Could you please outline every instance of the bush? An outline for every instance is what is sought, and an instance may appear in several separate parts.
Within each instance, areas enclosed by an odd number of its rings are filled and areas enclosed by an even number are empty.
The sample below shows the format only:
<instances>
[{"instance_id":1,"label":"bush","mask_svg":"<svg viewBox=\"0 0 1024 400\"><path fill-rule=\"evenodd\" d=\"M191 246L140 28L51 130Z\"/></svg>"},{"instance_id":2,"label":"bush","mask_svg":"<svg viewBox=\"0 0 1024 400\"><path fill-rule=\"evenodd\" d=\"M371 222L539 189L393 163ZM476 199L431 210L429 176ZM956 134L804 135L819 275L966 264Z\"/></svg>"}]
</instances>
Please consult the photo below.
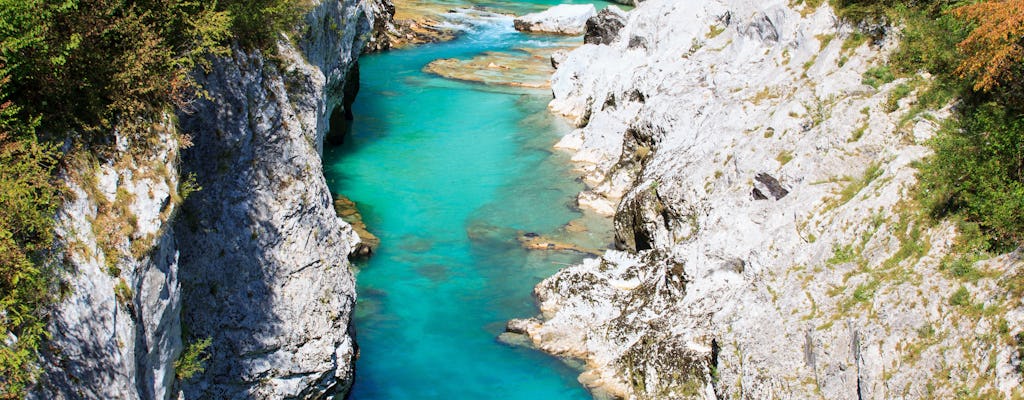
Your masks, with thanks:
<instances>
[{"instance_id":1,"label":"bush","mask_svg":"<svg viewBox=\"0 0 1024 400\"><path fill-rule=\"evenodd\" d=\"M922 198L932 215L939 218L956 214L964 215L967 220L975 221L998 241L1011 247L1022 242L1024 233L1024 117L1018 112L1013 112L997 102L966 107L958 121L949 122L932 141L936 154L923 165L921 172Z\"/></svg>"},{"instance_id":2,"label":"bush","mask_svg":"<svg viewBox=\"0 0 1024 400\"><path fill-rule=\"evenodd\" d=\"M206 338L189 344L179 356L179 358L174 362L175 374L176 379L180 381L184 381L189 379L196 375L205 371L205 363L210 357L207 350L211 343L211 338Z\"/></svg>"},{"instance_id":3,"label":"bush","mask_svg":"<svg viewBox=\"0 0 1024 400\"><path fill-rule=\"evenodd\" d=\"M890 67L886 65L881 65L868 69L864 74L862 80L863 83L877 89L882 85L891 82L895 80L895 76L892 72Z\"/></svg>"},{"instance_id":4,"label":"bush","mask_svg":"<svg viewBox=\"0 0 1024 400\"><path fill-rule=\"evenodd\" d=\"M960 286L951 296L949 300L949 304L955 306L960 306L962 307L971 305L971 297L969 292L964 286Z\"/></svg>"},{"instance_id":5,"label":"bush","mask_svg":"<svg viewBox=\"0 0 1024 400\"><path fill-rule=\"evenodd\" d=\"M47 252L53 244L53 216L60 197L60 188L53 176L57 161L57 150L52 146L38 143L34 133L35 121L20 121L16 118L17 108L3 97L5 79L0 76L0 211L0 265L0 338L4 338L0 343L0 398L21 397L34 378L36 371L34 363L39 345L46 337L44 307L53 300L51 277L46 260ZM9 345L6 337L13 334L18 339Z\"/></svg>"},{"instance_id":6,"label":"bush","mask_svg":"<svg viewBox=\"0 0 1024 400\"><path fill-rule=\"evenodd\" d=\"M981 248L1005 251L1024 242L1024 106L1024 66L1021 61L1024 56L1024 19L1019 12L1024 0L983 1L964 6L959 1L943 0L901 2L893 0L840 0L833 2L839 14L848 20L859 22L883 21L901 24L902 41L890 58L889 65L873 68L864 74L864 82L876 87L897 77L912 77L925 70L934 76L934 81L918 90L919 107L942 107L955 97L960 99L954 119L949 120L932 141L935 155L921 164L920 199L935 218L955 217L966 225L981 227L981 232L973 236L991 238L992 242ZM895 90L885 106L887 111L895 111L899 98L909 93L910 87Z\"/></svg>"}]
</instances>

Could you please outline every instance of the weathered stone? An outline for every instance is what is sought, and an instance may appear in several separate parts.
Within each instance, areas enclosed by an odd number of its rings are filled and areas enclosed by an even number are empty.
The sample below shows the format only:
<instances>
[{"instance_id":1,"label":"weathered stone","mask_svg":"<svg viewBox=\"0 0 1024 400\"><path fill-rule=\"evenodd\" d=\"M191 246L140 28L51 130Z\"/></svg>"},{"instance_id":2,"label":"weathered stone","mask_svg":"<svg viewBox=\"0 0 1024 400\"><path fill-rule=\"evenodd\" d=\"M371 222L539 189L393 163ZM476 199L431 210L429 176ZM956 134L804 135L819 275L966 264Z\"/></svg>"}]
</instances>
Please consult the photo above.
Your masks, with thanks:
<instances>
[{"instance_id":1,"label":"weathered stone","mask_svg":"<svg viewBox=\"0 0 1024 400\"><path fill-rule=\"evenodd\" d=\"M173 363L182 349L180 312L182 308L177 245L169 219L178 207L172 199L178 186L178 132L168 120L154 122L155 145L149 143L139 152L118 151L96 169L73 164L65 174L71 197L57 213L56 234L60 246L68 252L61 267L66 296L52 309L48 329L52 336L42 347L40 376L29 397L33 399L166 399L175 395ZM113 204L131 215L112 215Z\"/></svg>"},{"instance_id":2,"label":"weathered stone","mask_svg":"<svg viewBox=\"0 0 1024 400\"><path fill-rule=\"evenodd\" d=\"M205 372L182 385L186 398L322 398L347 391L352 382L355 349L350 322L355 299L354 279L346 257L358 240L351 227L334 213L319 154L335 110L349 111L353 91L351 71L374 22L360 1L317 1L305 21L311 27L341 27L345 29L309 29L304 37L296 38L298 49L288 41L278 41L278 62L267 62L263 55L235 48L232 59L215 59L210 72L196 78L211 96L195 105L193 112L179 114L181 127L195 135L195 146L183 153L183 172L193 174L202 190L190 195L182 210L184 224L174 231L177 242L189 245L179 248L183 299L182 319L192 340L210 337L212 342Z\"/></svg>"},{"instance_id":3,"label":"weathered stone","mask_svg":"<svg viewBox=\"0 0 1024 400\"><path fill-rule=\"evenodd\" d=\"M609 44L617 38L619 30L623 27L626 21L626 13L619 8L614 6L608 6L586 21L584 39L584 44Z\"/></svg>"},{"instance_id":4,"label":"weathered stone","mask_svg":"<svg viewBox=\"0 0 1024 400\"><path fill-rule=\"evenodd\" d=\"M547 33L573 35L583 34L587 20L597 14L595 7L590 4L578 5L561 4L542 12L529 14L515 18L513 22L516 30L524 32Z\"/></svg>"},{"instance_id":5,"label":"weathered stone","mask_svg":"<svg viewBox=\"0 0 1024 400\"><path fill-rule=\"evenodd\" d=\"M616 251L562 270L535 287L542 324L522 325L537 347L554 355L585 358L587 370L580 377L592 391L622 398L899 398L955 397L957 387L970 387L999 398L1022 390L1014 339L992 338L979 345L978 334L1000 324L1012 335L1024 331L1024 311L1017 296L1005 296L999 280L1019 276L1024 264L1014 253L974 265L993 274L966 285L939 268L957 235L952 224L923 225L907 207L916 176L915 161L930 154L924 144L948 110L938 110L909 123L905 136L890 134L909 112L908 99L893 114L878 110L901 80L880 87L877 92L862 90L861 76L896 46L892 39L843 51L842 41L826 39L848 32L827 5L816 9L737 0L648 0L631 12L618 38L605 45L579 47L560 62L552 80L552 110L579 126L556 145L573 151L588 192L615 204ZM961 287L984 306L1008 311L997 316L981 316L950 305L950 296ZM880 176L864 181L867 167L876 162ZM864 127L859 140L851 141L851 130ZM781 201L749 201L752 194Z\"/></svg>"}]
</instances>

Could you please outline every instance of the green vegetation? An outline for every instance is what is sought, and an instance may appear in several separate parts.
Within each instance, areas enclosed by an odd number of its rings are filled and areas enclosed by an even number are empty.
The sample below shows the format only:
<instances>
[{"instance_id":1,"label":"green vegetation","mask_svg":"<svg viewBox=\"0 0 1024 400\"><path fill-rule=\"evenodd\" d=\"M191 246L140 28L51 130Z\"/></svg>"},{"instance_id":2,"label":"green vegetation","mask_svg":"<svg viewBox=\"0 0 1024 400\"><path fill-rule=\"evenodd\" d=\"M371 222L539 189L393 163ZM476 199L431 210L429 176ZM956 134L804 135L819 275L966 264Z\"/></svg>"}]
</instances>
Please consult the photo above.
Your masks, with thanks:
<instances>
[{"instance_id":1,"label":"green vegetation","mask_svg":"<svg viewBox=\"0 0 1024 400\"><path fill-rule=\"evenodd\" d=\"M0 398L21 398L36 375L35 361L40 343L46 339L46 306L57 299L55 269L61 258L59 249L53 249L53 215L63 198L63 186L55 176L58 165L73 165L77 154L86 159L111 158L115 130L136 147L144 147L158 116L173 108L184 106L203 95L191 72L209 67L210 56L227 55L234 41L244 48L272 51L276 35L299 22L305 2L301 0L222 0L214 3L191 0L88 1L76 0L0 0L0 206L4 211L0 216L0 337L16 336L17 340L0 342ZM128 219L98 227L106 233L134 229L134 223ZM183 192L198 190L193 180L184 181ZM114 244L118 239L101 234L102 244ZM120 275L115 261L107 266L112 276ZM119 297L130 295L130 291L119 290ZM108 208L122 206L120 199Z\"/></svg>"},{"instance_id":2,"label":"green vegetation","mask_svg":"<svg viewBox=\"0 0 1024 400\"><path fill-rule=\"evenodd\" d=\"M969 291L964 286L960 286L951 296L949 300L950 305L959 306L968 306L971 304L971 300Z\"/></svg>"},{"instance_id":3,"label":"green vegetation","mask_svg":"<svg viewBox=\"0 0 1024 400\"><path fill-rule=\"evenodd\" d=\"M893 81L895 78L891 70L888 66L883 65L871 68L866 71L863 76L863 83L873 87L873 88L877 89L882 85Z\"/></svg>"},{"instance_id":4,"label":"green vegetation","mask_svg":"<svg viewBox=\"0 0 1024 400\"><path fill-rule=\"evenodd\" d=\"M1024 5L1022 0L987 0L971 3L943 0L923 0L911 2L888 0L835 0L834 4L842 18L859 22L884 23L903 26L901 45L891 56L889 64L871 69L864 76L864 83L877 87L898 77L916 78L919 71L928 71L935 79L919 88L918 107L941 107L953 99L958 99L955 118L949 119L931 143L936 154L921 164L919 197L934 219L952 218L978 227L980 234L988 239L988 249L1004 251L1024 243L1024 98L1024 16L1019 11ZM910 86L895 88L885 106L887 111L893 111L899 99L913 91Z\"/></svg>"},{"instance_id":5,"label":"green vegetation","mask_svg":"<svg viewBox=\"0 0 1024 400\"><path fill-rule=\"evenodd\" d=\"M175 376L177 380L182 381L188 380L197 374L205 371L205 362L211 357L207 351L211 343L211 338L205 338L189 344L174 362L175 372Z\"/></svg>"}]
</instances>

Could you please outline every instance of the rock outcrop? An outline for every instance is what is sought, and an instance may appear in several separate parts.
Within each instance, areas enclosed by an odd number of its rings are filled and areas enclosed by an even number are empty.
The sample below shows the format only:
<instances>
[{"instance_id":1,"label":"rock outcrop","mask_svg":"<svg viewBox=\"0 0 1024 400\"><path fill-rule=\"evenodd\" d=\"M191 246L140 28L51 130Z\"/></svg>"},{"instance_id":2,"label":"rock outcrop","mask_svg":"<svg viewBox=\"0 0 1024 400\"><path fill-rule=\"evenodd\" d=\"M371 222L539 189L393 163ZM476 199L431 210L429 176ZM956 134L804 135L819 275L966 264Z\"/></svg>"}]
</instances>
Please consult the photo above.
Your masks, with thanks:
<instances>
[{"instance_id":1,"label":"rock outcrop","mask_svg":"<svg viewBox=\"0 0 1024 400\"><path fill-rule=\"evenodd\" d=\"M394 20L394 16L396 12L396 7L392 0L378 0L366 3L373 18L373 25L370 31L370 35L365 44L363 50L366 53L370 53L383 51L391 49L395 41L393 37L401 36Z\"/></svg>"},{"instance_id":2,"label":"rock outcrop","mask_svg":"<svg viewBox=\"0 0 1024 400\"><path fill-rule=\"evenodd\" d=\"M523 32L546 33L573 35L583 34L587 20L597 14L595 7L591 4L579 5L562 4L552 7L547 10L518 17L513 20L515 29Z\"/></svg>"},{"instance_id":3,"label":"rock outcrop","mask_svg":"<svg viewBox=\"0 0 1024 400\"><path fill-rule=\"evenodd\" d=\"M350 322L356 295L353 276L346 258L358 241L353 230L335 214L319 155L334 109L345 106L346 80L374 22L360 1L323 1L307 17L306 23L313 27L346 26L344 30L315 29L298 40L299 49L281 40L276 62L259 55L236 49L232 59L216 60L210 72L199 79L211 97L180 116L182 129L195 134L197 144L183 156L183 172L194 174L203 190L190 196L182 211L184 224L175 231L178 242L183 243L180 260L184 300L182 318L191 339L212 338L211 355L204 374L183 386L187 398L318 398L346 392L352 381L355 350Z\"/></svg>"},{"instance_id":4,"label":"rock outcrop","mask_svg":"<svg viewBox=\"0 0 1024 400\"><path fill-rule=\"evenodd\" d=\"M919 89L929 79L899 80L873 88L861 84L862 73L885 58L894 40L844 47L850 31L828 8L793 10L784 3L724 0L649 0L630 12L618 38L607 45L584 45L561 60L552 81L551 110L569 118L578 128L558 144L572 151L591 190L581 195L581 205L614 206L618 249L564 270L538 284L535 291L543 315L509 324L546 352L586 360L586 371L579 380L597 392L625 398L949 398L965 393L986 397L1010 397L1022 393L1017 335L1024 331L1024 310L1008 282L1023 272L1020 252L976 264L965 263L961 269L984 271L968 279L943 266L957 235L951 223L928 224L911 197L916 175L913 163L930 153L925 143L949 111L915 111L914 96L893 95L900 84Z\"/></svg>"},{"instance_id":5,"label":"rock outcrop","mask_svg":"<svg viewBox=\"0 0 1024 400\"><path fill-rule=\"evenodd\" d=\"M617 38L619 30L624 26L626 19L626 13L619 8L614 6L608 6L586 21L585 27L584 40L584 44L609 44Z\"/></svg>"},{"instance_id":6,"label":"rock outcrop","mask_svg":"<svg viewBox=\"0 0 1024 400\"><path fill-rule=\"evenodd\" d=\"M452 40L456 35L456 31L448 22L445 17L452 12L445 4L431 1L413 0L384 0L370 3L371 12L374 16L374 27L372 31L372 37L368 40L364 51L368 53L377 52L395 48L403 48L415 45Z\"/></svg>"},{"instance_id":7,"label":"rock outcrop","mask_svg":"<svg viewBox=\"0 0 1024 400\"><path fill-rule=\"evenodd\" d=\"M119 136L117 147L106 160L101 161L81 154L64 175L71 196L57 213L56 231L60 248L67 252L62 267L61 285L62 301L52 310L49 331L53 337L42 346L41 375L29 397L41 399L168 399L173 393L174 374L173 363L182 349L180 320L181 296L177 246L170 220L177 211L180 191L178 172L179 137L169 118L154 123L154 139L138 151L129 151L128 139Z\"/></svg>"},{"instance_id":8,"label":"rock outcrop","mask_svg":"<svg viewBox=\"0 0 1024 400\"><path fill-rule=\"evenodd\" d=\"M311 27L304 37L280 40L274 58L236 48L232 57L213 60L211 71L196 73L208 96L173 116L155 122L147 143L133 143L118 135L115 147L100 159L85 154L66 169L70 195L57 217L58 247L66 250L61 281L61 301L52 312L50 328L52 339L43 345L41 378L29 397L44 399L291 398L323 398L333 393L344 393L351 384L355 350L349 321L355 298L353 277L345 258L358 238L334 212L321 167L320 151L332 112L351 104L353 69L373 23L370 4L362 0L314 1L305 22ZM186 344L210 337L206 371L183 383L176 380L175 363Z\"/></svg>"}]
</instances>

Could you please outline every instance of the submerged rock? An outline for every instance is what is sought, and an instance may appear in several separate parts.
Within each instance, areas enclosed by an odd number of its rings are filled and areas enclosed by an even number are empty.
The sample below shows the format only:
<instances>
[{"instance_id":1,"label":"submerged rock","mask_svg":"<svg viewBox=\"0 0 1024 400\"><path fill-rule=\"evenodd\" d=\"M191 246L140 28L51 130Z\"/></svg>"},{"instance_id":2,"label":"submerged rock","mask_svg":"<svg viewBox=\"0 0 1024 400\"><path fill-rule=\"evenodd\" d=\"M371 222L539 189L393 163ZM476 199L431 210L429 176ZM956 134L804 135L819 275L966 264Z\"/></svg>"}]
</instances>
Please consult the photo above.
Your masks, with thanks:
<instances>
[{"instance_id":1,"label":"submerged rock","mask_svg":"<svg viewBox=\"0 0 1024 400\"><path fill-rule=\"evenodd\" d=\"M468 60L456 59L442 59L433 61L424 67L424 71L451 79L488 84L532 88L545 88L550 86L549 77L554 70L548 63L552 53L565 49L561 47L550 47L548 48L525 48L510 52L486 52Z\"/></svg>"},{"instance_id":2,"label":"submerged rock","mask_svg":"<svg viewBox=\"0 0 1024 400\"><path fill-rule=\"evenodd\" d=\"M597 14L596 9L592 4L578 5L561 4L541 12L528 14L514 19L513 23L516 30L524 32L547 33L574 35L583 34L587 20Z\"/></svg>"},{"instance_id":3,"label":"submerged rock","mask_svg":"<svg viewBox=\"0 0 1024 400\"><path fill-rule=\"evenodd\" d=\"M367 226L363 221L362 216L359 211L357 204L342 194L335 194L334 208L337 215L350 225L359 238L359 243L354 245L349 254L349 258L366 258L374 254L379 247L380 243L380 239L372 233L368 231Z\"/></svg>"},{"instance_id":4,"label":"submerged rock","mask_svg":"<svg viewBox=\"0 0 1024 400\"><path fill-rule=\"evenodd\" d=\"M586 254L595 255L602 255L602 251L594 249L589 249L573 244L560 241L531 232L521 233L518 235L517 239L521 246L526 249L531 250L570 251Z\"/></svg>"}]
</instances>

